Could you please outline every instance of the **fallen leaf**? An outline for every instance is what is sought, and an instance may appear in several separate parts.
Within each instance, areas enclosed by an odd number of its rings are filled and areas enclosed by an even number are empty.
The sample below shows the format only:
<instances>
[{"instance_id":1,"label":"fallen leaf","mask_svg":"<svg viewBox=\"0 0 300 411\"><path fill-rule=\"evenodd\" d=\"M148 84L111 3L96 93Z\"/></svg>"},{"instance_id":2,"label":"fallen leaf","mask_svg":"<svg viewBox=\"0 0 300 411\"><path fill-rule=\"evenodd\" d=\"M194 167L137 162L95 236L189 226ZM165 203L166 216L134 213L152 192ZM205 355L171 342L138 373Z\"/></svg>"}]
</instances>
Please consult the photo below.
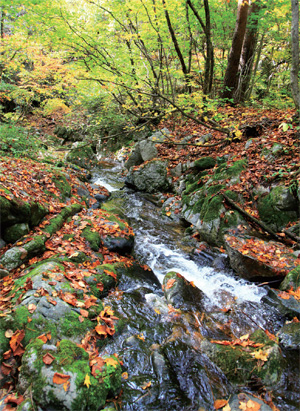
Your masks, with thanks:
<instances>
[{"instance_id":1,"label":"fallen leaf","mask_svg":"<svg viewBox=\"0 0 300 411\"><path fill-rule=\"evenodd\" d=\"M80 308L80 313L83 317L88 318L89 312L87 310L81 309Z\"/></svg>"},{"instance_id":2,"label":"fallen leaf","mask_svg":"<svg viewBox=\"0 0 300 411\"><path fill-rule=\"evenodd\" d=\"M104 361L108 366L110 365L114 367L115 369L119 363L117 360L111 357L110 357L106 359L104 359Z\"/></svg>"},{"instance_id":3,"label":"fallen leaf","mask_svg":"<svg viewBox=\"0 0 300 411\"><path fill-rule=\"evenodd\" d=\"M141 387L144 391L145 390L150 387L152 383L151 382L150 380L148 383L144 383Z\"/></svg>"},{"instance_id":4,"label":"fallen leaf","mask_svg":"<svg viewBox=\"0 0 300 411\"><path fill-rule=\"evenodd\" d=\"M221 399L223 400L217 400L214 402L214 406L215 410L217 410L223 407L228 404L228 401L226 400Z\"/></svg>"},{"instance_id":5,"label":"fallen leaf","mask_svg":"<svg viewBox=\"0 0 300 411\"><path fill-rule=\"evenodd\" d=\"M258 349L260 350L254 352L249 355L253 356L256 359L266 362L268 360L268 356L271 350L271 348L267 349L269 350Z\"/></svg>"},{"instance_id":6,"label":"fallen leaf","mask_svg":"<svg viewBox=\"0 0 300 411\"><path fill-rule=\"evenodd\" d=\"M106 338L107 334L107 330L106 332L107 326L105 325L98 324L95 328L95 331L100 335L104 335Z\"/></svg>"},{"instance_id":7,"label":"fallen leaf","mask_svg":"<svg viewBox=\"0 0 300 411\"><path fill-rule=\"evenodd\" d=\"M48 339L46 335L44 334L41 335L37 337L37 338L41 340L45 343L46 343Z\"/></svg>"},{"instance_id":8,"label":"fallen leaf","mask_svg":"<svg viewBox=\"0 0 300 411\"><path fill-rule=\"evenodd\" d=\"M12 370L12 366L4 362L2 362L1 367L1 373L4 375L8 375L10 374Z\"/></svg>"},{"instance_id":9,"label":"fallen leaf","mask_svg":"<svg viewBox=\"0 0 300 411\"><path fill-rule=\"evenodd\" d=\"M5 336L7 338L11 338L14 333L13 330L9 329L7 331L6 329Z\"/></svg>"},{"instance_id":10,"label":"fallen leaf","mask_svg":"<svg viewBox=\"0 0 300 411\"><path fill-rule=\"evenodd\" d=\"M43 356L43 360L44 364L49 365L53 362L55 358L49 353L47 353Z\"/></svg>"},{"instance_id":11,"label":"fallen leaf","mask_svg":"<svg viewBox=\"0 0 300 411\"><path fill-rule=\"evenodd\" d=\"M239 408L244 411L259 411L261 407L262 406L258 403L254 401L250 400L246 401L248 402L241 402L240 400L240 404Z\"/></svg>"},{"instance_id":12,"label":"fallen leaf","mask_svg":"<svg viewBox=\"0 0 300 411\"><path fill-rule=\"evenodd\" d=\"M89 374L86 374L84 381L84 385L88 386L87 387L88 389L91 384L90 379L90 378Z\"/></svg>"},{"instance_id":13,"label":"fallen leaf","mask_svg":"<svg viewBox=\"0 0 300 411\"><path fill-rule=\"evenodd\" d=\"M36 309L37 308L35 304L32 303L28 305L28 311L31 313L33 313Z\"/></svg>"},{"instance_id":14,"label":"fallen leaf","mask_svg":"<svg viewBox=\"0 0 300 411\"><path fill-rule=\"evenodd\" d=\"M20 346L21 342L25 336L25 331L23 330L17 330L12 336L10 342L10 346L14 354L19 346Z\"/></svg>"},{"instance_id":15,"label":"fallen leaf","mask_svg":"<svg viewBox=\"0 0 300 411\"><path fill-rule=\"evenodd\" d=\"M128 379L128 373L127 372L123 372L122 374L122 378L126 380Z\"/></svg>"},{"instance_id":16,"label":"fallen leaf","mask_svg":"<svg viewBox=\"0 0 300 411\"><path fill-rule=\"evenodd\" d=\"M71 378L70 375L60 374L62 373L55 372L53 376L53 383L58 384L64 384Z\"/></svg>"},{"instance_id":17,"label":"fallen leaf","mask_svg":"<svg viewBox=\"0 0 300 411\"><path fill-rule=\"evenodd\" d=\"M7 396L4 401L6 403L13 403L17 405L19 405L24 401L24 397L22 395L18 395L18 396L10 394L10 395Z\"/></svg>"},{"instance_id":18,"label":"fallen leaf","mask_svg":"<svg viewBox=\"0 0 300 411\"><path fill-rule=\"evenodd\" d=\"M166 285L166 289L169 289L173 287L173 286L176 281L176 279L169 279Z\"/></svg>"}]
</instances>

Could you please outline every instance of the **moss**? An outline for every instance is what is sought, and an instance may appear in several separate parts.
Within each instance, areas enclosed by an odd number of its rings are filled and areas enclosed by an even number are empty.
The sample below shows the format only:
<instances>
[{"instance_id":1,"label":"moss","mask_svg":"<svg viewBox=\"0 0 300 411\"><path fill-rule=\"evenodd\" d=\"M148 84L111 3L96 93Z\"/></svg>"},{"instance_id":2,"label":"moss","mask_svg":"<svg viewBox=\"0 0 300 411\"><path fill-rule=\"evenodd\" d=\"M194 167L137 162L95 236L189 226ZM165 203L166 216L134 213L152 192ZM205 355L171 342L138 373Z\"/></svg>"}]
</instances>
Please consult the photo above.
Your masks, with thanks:
<instances>
[{"instance_id":1,"label":"moss","mask_svg":"<svg viewBox=\"0 0 300 411\"><path fill-rule=\"evenodd\" d=\"M267 195L259 199L258 204L258 210L260 218L266 223L277 230L280 230L286 226L290 222L297 221L297 213L294 211L284 211L276 206L280 201L280 197L282 192L282 186L274 187L271 192Z\"/></svg>"},{"instance_id":2,"label":"moss","mask_svg":"<svg viewBox=\"0 0 300 411\"><path fill-rule=\"evenodd\" d=\"M239 197L237 193L230 190L226 190L225 193L227 196L228 197L232 200L234 201L238 201L239 199Z\"/></svg>"},{"instance_id":3,"label":"moss","mask_svg":"<svg viewBox=\"0 0 300 411\"><path fill-rule=\"evenodd\" d=\"M69 217L74 215L80 211L81 211L82 207L80 204L73 204L71 205L66 207L61 210L60 214L50 220L48 225L43 229L43 231L48 233L51 235L53 234L61 228L63 224L67 219Z\"/></svg>"},{"instance_id":4,"label":"moss","mask_svg":"<svg viewBox=\"0 0 300 411\"><path fill-rule=\"evenodd\" d=\"M245 169L247 165L247 161L246 159L244 160L239 160L234 162L233 165L227 168L227 164L221 164L217 169L214 175L213 179L216 180L229 179L227 178L235 177L239 176L244 169Z\"/></svg>"},{"instance_id":5,"label":"moss","mask_svg":"<svg viewBox=\"0 0 300 411\"><path fill-rule=\"evenodd\" d=\"M82 231L82 236L87 240L89 244L91 249L94 251L98 251L100 247L102 242L99 233L91 230L91 228L87 227Z\"/></svg>"},{"instance_id":6,"label":"moss","mask_svg":"<svg viewBox=\"0 0 300 411\"><path fill-rule=\"evenodd\" d=\"M25 348L31 341L35 339L42 334L52 333L50 334L55 341L57 338L57 325L40 315L38 318L32 318L32 314L30 314L26 306L16 307L15 316L14 315L15 320L15 326L14 324L15 329L24 329L25 333L24 341L23 339L22 343ZM28 320L29 319L32 321L28 322Z\"/></svg>"},{"instance_id":7,"label":"moss","mask_svg":"<svg viewBox=\"0 0 300 411\"><path fill-rule=\"evenodd\" d=\"M295 290L299 287L300 287L300 265L298 266L289 272L283 281L280 285L280 290L288 290L292 288Z\"/></svg>"},{"instance_id":8,"label":"moss","mask_svg":"<svg viewBox=\"0 0 300 411\"><path fill-rule=\"evenodd\" d=\"M57 328L59 332L62 336L71 338L72 337L76 337L85 335L88 330L93 328L94 324L88 319L84 318L84 321L82 322L79 321L79 314L74 312L75 311L71 311L71 312L65 315L59 322L59 324L57 324Z\"/></svg>"},{"instance_id":9,"label":"moss","mask_svg":"<svg viewBox=\"0 0 300 411\"><path fill-rule=\"evenodd\" d=\"M202 170L209 169L214 167L216 163L216 160L211 157L204 157L195 161L194 166L197 169Z\"/></svg>"},{"instance_id":10,"label":"moss","mask_svg":"<svg viewBox=\"0 0 300 411\"><path fill-rule=\"evenodd\" d=\"M33 203L31 203L31 210L30 223L31 227L33 227L39 224L42 220L48 213L48 209L43 205L41 203L35 202Z\"/></svg>"},{"instance_id":11,"label":"moss","mask_svg":"<svg viewBox=\"0 0 300 411\"><path fill-rule=\"evenodd\" d=\"M214 220L220 216L220 210L224 207L223 204L223 197L219 195L217 195L210 199L206 199L204 203L202 208L200 217L203 221L208 222L212 220Z\"/></svg>"},{"instance_id":12,"label":"moss","mask_svg":"<svg viewBox=\"0 0 300 411\"><path fill-rule=\"evenodd\" d=\"M64 200L69 197L71 196L72 189L70 185L65 176L61 173L56 172L55 174L52 174L52 179L56 187L57 187L61 194L62 199Z\"/></svg>"}]
</instances>

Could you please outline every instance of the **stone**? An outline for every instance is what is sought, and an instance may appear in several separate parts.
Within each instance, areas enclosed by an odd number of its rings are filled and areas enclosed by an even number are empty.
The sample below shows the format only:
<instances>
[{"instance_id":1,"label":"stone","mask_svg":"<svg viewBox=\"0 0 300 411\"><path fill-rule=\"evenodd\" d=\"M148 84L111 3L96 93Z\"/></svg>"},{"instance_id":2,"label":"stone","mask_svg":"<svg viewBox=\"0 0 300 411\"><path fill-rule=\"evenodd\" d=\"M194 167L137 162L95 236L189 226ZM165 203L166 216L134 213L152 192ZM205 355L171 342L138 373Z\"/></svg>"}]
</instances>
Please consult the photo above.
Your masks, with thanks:
<instances>
[{"instance_id":1,"label":"stone","mask_svg":"<svg viewBox=\"0 0 300 411\"><path fill-rule=\"evenodd\" d=\"M216 164L216 160L211 157L202 157L194 162L194 167L198 170L202 171L204 170L213 168Z\"/></svg>"},{"instance_id":2,"label":"stone","mask_svg":"<svg viewBox=\"0 0 300 411\"><path fill-rule=\"evenodd\" d=\"M152 134L149 138L149 140L155 143L155 142L160 143L164 142L169 137L170 133L170 132L167 128L163 128L163 129L156 132Z\"/></svg>"},{"instance_id":3,"label":"stone","mask_svg":"<svg viewBox=\"0 0 300 411\"><path fill-rule=\"evenodd\" d=\"M90 170L97 165L97 159L95 154L92 149L89 145L83 144L74 143L72 147L70 152L66 155L65 159L69 162L74 164L85 169Z\"/></svg>"},{"instance_id":4,"label":"stone","mask_svg":"<svg viewBox=\"0 0 300 411\"><path fill-rule=\"evenodd\" d=\"M278 336L280 344L286 349L291 350L295 350L299 351L300 349L300 322L291 322L286 324L282 327L278 333Z\"/></svg>"},{"instance_id":5,"label":"stone","mask_svg":"<svg viewBox=\"0 0 300 411\"><path fill-rule=\"evenodd\" d=\"M170 187L170 183L167 174L167 162L159 160L153 160L141 166L136 170L131 169L125 180L126 185L135 189L138 191L143 191L149 193L153 193L161 191L164 192Z\"/></svg>"},{"instance_id":6,"label":"stone","mask_svg":"<svg viewBox=\"0 0 300 411\"><path fill-rule=\"evenodd\" d=\"M239 411L242 409L247 409L247 406L248 401L252 401L251 405L253 405L252 409L256 409L260 411L272 411L272 408L263 402L262 400L247 393L238 393L240 394L236 394L232 395L229 401L229 406L231 411ZM258 407L259 404L259 409Z\"/></svg>"},{"instance_id":7,"label":"stone","mask_svg":"<svg viewBox=\"0 0 300 411\"><path fill-rule=\"evenodd\" d=\"M14 243L23 236L29 233L30 229L29 230L29 225L26 223L18 223L5 229L3 235L3 239L8 243Z\"/></svg>"},{"instance_id":8,"label":"stone","mask_svg":"<svg viewBox=\"0 0 300 411\"><path fill-rule=\"evenodd\" d=\"M129 156L129 157L125 163L124 165L127 170L129 170L131 167L138 166L143 163L143 159L140 152L139 145L137 144Z\"/></svg>"},{"instance_id":9,"label":"stone","mask_svg":"<svg viewBox=\"0 0 300 411\"><path fill-rule=\"evenodd\" d=\"M168 303L172 305L176 308L187 311L192 310L197 310L202 311L203 309L204 302L206 298L205 294L199 289L184 278L181 274L174 272L169 272L164 278L163 282L164 290L164 294L166 299Z\"/></svg>"},{"instance_id":10,"label":"stone","mask_svg":"<svg viewBox=\"0 0 300 411\"><path fill-rule=\"evenodd\" d=\"M139 150L143 161L148 161L153 159L157 157L158 153L158 151L155 145L155 143L150 140L143 140L139 142Z\"/></svg>"}]
</instances>

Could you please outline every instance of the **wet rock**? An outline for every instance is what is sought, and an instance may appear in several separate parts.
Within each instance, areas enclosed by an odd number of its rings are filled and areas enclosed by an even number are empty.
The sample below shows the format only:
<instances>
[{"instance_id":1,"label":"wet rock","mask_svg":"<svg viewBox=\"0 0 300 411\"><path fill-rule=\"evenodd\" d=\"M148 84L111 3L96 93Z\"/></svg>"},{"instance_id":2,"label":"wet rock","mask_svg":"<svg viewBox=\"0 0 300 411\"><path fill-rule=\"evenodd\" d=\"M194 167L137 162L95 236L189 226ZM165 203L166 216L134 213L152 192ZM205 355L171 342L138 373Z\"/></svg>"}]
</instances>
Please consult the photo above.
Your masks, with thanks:
<instances>
[{"instance_id":1,"label":"wet rock","mask_svg":"<svg viewBox=\"0 0 300 411\"><path fill-rule=\"evenodd\" d=\"M119 275L117 276L120 278L118 286L118 289L125 291L130 291L130 290L142 287L146 287L153 291L161 290L161 285L158 279L151 269L145 268L141 266L138 263L134 262L131 265L127 266L125 264L117 265L116 267L116 271Z\"/></svg>"},{"instance_id":2,"label":"wet rock","mask_svg":"<svg viewBox=\"0 0 300 411\"><path fill-rule=\"evenodd\" d=\"M144 161L141 155L138 144L137 143L135 147L129 156L127 161L126 161L124 165L127 170L128 170L132 167L141 165L143 162Z\"/></svg>"},{"instance_id":3,"label":"wet rock","mask_svg":"<svg viewBox=\"0 0 300 411\"><path fill-rule=\"evenodd\" d=\"M103 239L103 246L107 248L109 251L113 251L118 253L122 255L127 254L128 254L132 251L134 244L134 238L135 237L131 236L128 238L116 238L109 236L107 236L107 237Z\"/></svg>"},{"instance_id":4,"label":"wet rock","mask_svg":"<svg viewBox=\"0 0 300 411\"><path fill-rule=\"evenodd\" d=\"M202 408L209 409L214 402L214 398L223 398L228 396L232 389L226 377L206 356L192 348L182 340L172 339L162 346L162 351L170 366L176 376L176 379L180 388L186 395L193 405L193 409L197 410ZM211 381L215 381L212 386Z\"/></svg>"},{"instance_id":5,"label":"wet rock","mask_svg":"<svg viewBox=\"0 0 300 411\"><path fill-rule=\"evenodd\" d=\"M224 345L207 341L203 341L201 345L202 350L211 360L216 365L220 368L231 383L236 384L241 384L245 385L250 384L253 376L260 378L263 384L269 387L273 386L279 382L283 371L283 365L284 361L279 347L274 341L270 340L262 330L258 330L249 336L249 340L263 345L257 348L251 347L246 347L246 349L232 345Z\"/></svg>"},{"instance_id":6,"label":"wet rock","mask_svg":"<svg viewBox=\"0 0 300 411\"><path fill-rule=\"evenodd\" d=\"M9 275L9 271L8 271L4 269L0 269L0 278L7 277L5 276Z\"/></svg>"},{"instance_id":7,"label":"wet rock","mask_svg":"<svg viewBox=\"0 0 300 411\"><path fill-rule=\"evenodd\" d=\"M284 325L281 329L278 334L279 341L282 346L286 349L291 350L299 350L300 348L300 322L292 322Z\"/></svg>"},{"instance_id":8,"label":"wet rock","mask_svg":"<svg viewBox=\"0 0 300 411\"><path fill-rule=\"evenodd\" d=\"M280 285L280 290L286 291L291 289L296 290L299 286L300 288L300 264L299 266L290 271L289 272L286 276L282 283Z\"/></svg>"},{"instance_id":9,"label":"wet rock","mask_svg":"<svg viewBox=\"0 0 300 411\"><path fill-rule=\"evenodd\" d=\"M280 295L281 292L277 290L269 288L267 295L262 298L262 301L271 306L276 308L281 314L290 318L296 317L300 318L300 302L291 295L285 296L286 298L281 298Z\"/></svg>"},{"instance_id":10,"label":"wet rock","mask_svg":"<svg viewBox=\"0 0 300 411\"><path fill-rule=\"evenodd\" d=\"M199 311L203 310L203 303L206 298L204 293L191 283L184 278L181 274L174 272L169 272L164 278L163 282L164 290L164 294L166 299L168 303L172 305L176 308L189 311L199 310Z\"/></svg>"},{"instance_id":11,"label":"wet rock","mask_svg":"<svg viewBox=\"0 0 300 411\"><path fill-rule=\"evenodd\" d=\"M163 204L161 213L166 216L171 220L176 222L180 222L181 215L180 211L181 211L182 204L180 200L178 198L174 197L169 197Z\"/></svg>"},{"instance_id":12,"label":"wet rock","mask_svg":"<svg viewBox=\"0 0 300 411\"><path fill-rule=\"evenodd\" d=\"M225 236L225 247L229 257L231 266L236 272L240 276L246 279L251 279L263 277L268 278L276 278L279 280L285 276L287 272L287 269L291 269L295 267L296 261L296 257L292 254L291 249L286 247L281 243L273 241L264 241L255 237L247 236ZM265 248L269 252L275 252L275 250L281 254L279 255L289 261L290 266L288 268L287 263L281 265L273 265L271 260L263 259L254 253L250 253L248 249L245 254L243 246L247 244L256 247L260 250Z\"/></svg>"},{"instance_id":13,"label":"wet rock","mask_svg":"<svg viewBox=\"0 0 300 411\"><path fill-rule=\"evenodd\" d=\"M167 128L163 128L163 129L156 132L152 134L149 138L150 141L154 142L161 143L167 140L170 134L170 132Z\"/></svg>"},{"instance_id":14,"label":"wet rock","mask_svg":"<svg viewBox=\"0 0 300 411\"><path fill-rule=\"evenodd\" d=\"M245 409L249 408L256 409L262 411L272 411L272 408L263 402L262 400L247 393L238 393L240 394L235 394L230 398L229 402L229 406L231 410L232 411L240 411L241 409ZM247 402L249 405L249 407L247 407Z\"/></svg>"},{"instance_id":15,"label":"wet rock","mask_svg":"<svg viewBox=\"0 0 300 411\"><path fill-rule=\"evenodd\" d=\"M169 188L170 184L167 174L167 162L159 160L152 160L147 163L140 166L137 170L131 169L125 180L125 184L139 191L143 191L148 193L152 193L160 191L165 191Z\"/></svg>"}]
</instances>

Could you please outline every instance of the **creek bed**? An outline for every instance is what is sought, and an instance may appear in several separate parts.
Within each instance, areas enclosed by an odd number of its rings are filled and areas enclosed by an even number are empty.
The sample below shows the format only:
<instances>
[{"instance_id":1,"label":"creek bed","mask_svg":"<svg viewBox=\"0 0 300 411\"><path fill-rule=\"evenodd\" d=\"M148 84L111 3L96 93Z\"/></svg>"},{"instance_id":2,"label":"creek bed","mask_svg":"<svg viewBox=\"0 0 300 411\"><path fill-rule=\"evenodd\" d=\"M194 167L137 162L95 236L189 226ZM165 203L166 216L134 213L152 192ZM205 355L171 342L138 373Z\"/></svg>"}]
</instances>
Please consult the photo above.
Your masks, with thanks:
<instances>
[{"instance_id":1,"label":"creek bed","mask_svg":"<svg viewBox=\"0 0 300 411\"><path fill-rule=\"evenodd\" d=\"M117 163L96 172L93 179L93 184L104 186L111 192L112 198L117 200L118 206L127 218L135 233L134 257L142 264L147 264L153 271L161 283L168 272L175 271L199 288L206 296L204 307L206 312L213 313L215 319L220 317L220 311L231 312L230 323L231 330L236 337L258 329L267 330L274 334L283 326L285 319L270 307L262 303L262 299L267 293L267 289L246 281L235 276L233 271L229 269L217 269L213 267L214 255L209 253L201 259L193 253L193 246L187 241L183 241L185 227L179 223L175 223L161 214L160 209L143 194L134 192L124 187L124 180L121 174L122 164ZM273 395L275 396L274 401L279 410L294 411L298 410L299 370L299 355L288 352L285 356L286 366L282 375L282 383ZM122 409L143 410L150 406L139 403L137 398L137 408L129 406L131 399L125 400ZM170 404L166 409L185 409L183 405L175 407L170 397ZM161 405L156 408L147 408L159 410L163 409ZM151 295L145 298L151 300Z\"/></svg>"}]
</instances>

